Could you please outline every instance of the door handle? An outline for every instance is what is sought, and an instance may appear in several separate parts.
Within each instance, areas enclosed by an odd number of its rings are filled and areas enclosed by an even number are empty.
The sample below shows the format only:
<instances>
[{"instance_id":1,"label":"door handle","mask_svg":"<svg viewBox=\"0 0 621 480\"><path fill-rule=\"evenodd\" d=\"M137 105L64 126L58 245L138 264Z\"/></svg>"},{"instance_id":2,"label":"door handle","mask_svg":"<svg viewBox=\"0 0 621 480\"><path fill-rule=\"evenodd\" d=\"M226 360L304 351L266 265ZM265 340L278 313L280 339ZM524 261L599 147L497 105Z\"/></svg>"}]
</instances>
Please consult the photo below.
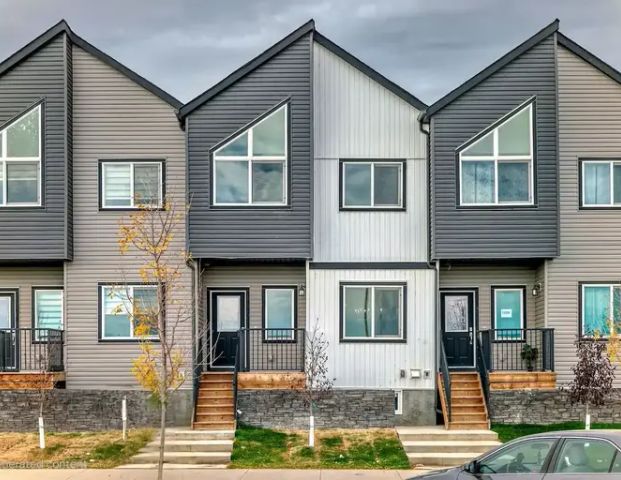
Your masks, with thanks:
<instances>
[{"instance_id":1,"label":"door handle","mask_svg":"<svg viewBox=\"0 0 621 480\"><path fill-rule=\"evenodd\" d=\"M473 329L471 326L468 330L469 336L469 342L471 346L473 343Z\"/></svg>"}]
</instances>

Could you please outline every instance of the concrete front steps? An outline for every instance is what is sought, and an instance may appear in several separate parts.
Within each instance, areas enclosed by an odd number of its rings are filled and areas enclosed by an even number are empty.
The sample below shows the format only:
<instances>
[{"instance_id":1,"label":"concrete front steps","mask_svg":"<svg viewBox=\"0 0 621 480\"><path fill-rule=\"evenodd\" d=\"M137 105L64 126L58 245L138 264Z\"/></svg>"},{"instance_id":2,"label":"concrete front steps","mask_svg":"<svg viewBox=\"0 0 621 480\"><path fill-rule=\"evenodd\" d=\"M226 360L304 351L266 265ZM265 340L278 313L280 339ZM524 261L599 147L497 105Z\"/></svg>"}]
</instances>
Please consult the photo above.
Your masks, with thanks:
<instances>
[{"instance_id":1,"label":"concrete front steps","mask_svg":"<svg viewBox=\"0 0 621 480\"><path fill-rule=\"evenodd\" d=\"M230 463L230 458L233 446L233 441L235 433L233 430L199 430L175 428L166 430L166 438L164 460L166 464L201 465L207 465L213 467L224 467ZM159 436L148 444L136 455L131 460L132 465L143 465L147 468L151 468L159 460Z\"/></svg>"},{"instance_id":2,"label":"concrete front steps","mask_svg":"<svg viewBox=\"0 0 621 480\"><path fill-rule=\"evenodd\" d=\"M469 462L480 455L500 445L497 434L489 430L448 430L441 426L436 427L396 427L399 438L412 466L448 467L462 465Z\"/></svg>"}]
</instances>

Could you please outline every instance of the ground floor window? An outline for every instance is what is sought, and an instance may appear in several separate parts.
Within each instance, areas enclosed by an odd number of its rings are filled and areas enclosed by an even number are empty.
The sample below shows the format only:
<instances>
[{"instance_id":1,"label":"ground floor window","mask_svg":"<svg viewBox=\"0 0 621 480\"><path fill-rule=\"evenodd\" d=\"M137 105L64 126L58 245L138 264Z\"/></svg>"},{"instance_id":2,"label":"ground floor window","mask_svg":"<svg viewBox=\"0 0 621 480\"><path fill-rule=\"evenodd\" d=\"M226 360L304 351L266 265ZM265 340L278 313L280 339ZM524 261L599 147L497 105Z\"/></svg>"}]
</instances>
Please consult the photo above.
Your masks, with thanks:
<instances>
[{"instance_id":1,"label":"ground floor window","mask_svg":"<svg viewBox=\"0 0 621 480\"><path fill-rule=\"evenodd\" d=\"M404 323L405 315L404 284L341 284L341 340L375 340L380 341L401 340L405 339L405 327Z\"/></svg>"},{"instance_id":2,"label":"ground floor window","mask_svg":"<svg viewBox=\"0 0 621 480\"><path fill-rule=\"evenodd\" d=\"M296 311L296 287L282 286L271 286L263 288L263 305L265 336L265 340L274 341L290 341L295 339Z\"/></svg>"},{"instance_id":3,"label":"ground floor window","mask_svg":"<svg viewBox=\"0 0 621 480\"><path fill-rule=\"evenodd\" d=\"M590 337L596 336L605 337L609 336L611 323L619 325L621 318L621 285L605 284L582 284L581 321L581 336Z\"/></svg>"},{"instance_id":4,"label":"ground floor window","mask_svg":"<svg viewBox=\"0 0 621 480\"><path fill-rule=\"evenodd\" d=\"M525 287L522 286L518 287L492 287L493 295L493 328L496 330L495 335L495 340L518 340L522 338L522 331L525 327Z\"/></svg>"},{"instance_id":5,"label":"ground floor window","mask_svg":"<svg viewBox=\"0 0 621 480\"><path fill-rule=\"evenodd\" d=\"M157 305L157 293L155 285L101 285L100 290L100 339L105 340L139 340L144 338L157 339L157 331L153 319L156 313Z\"/></svg>"},{"instance_id":6,"label":"ground floor window","mask_svg":"<svg viewBox=\"0 0 621 480\"><path fill-rule=\"evenodd\" d=\"M400 416L403 412L402 408L403 400L403 391L401 390L397 390L393 393L395 394L394 400L395 404L395 414Z\"/></svg>"},{"instance_id":7,"label":"ground floor window","mask_svg":"<svg viewBox=\"0 0 621 480\"><path fill-rule=\"evenodd\" d=\"M63 329L63 291L62 287L39 287L33 288L33 327L37 329L52 329L59 330ZM45 333L37 331L37 338L39 339Z\"/></svg>"}]
</instances>

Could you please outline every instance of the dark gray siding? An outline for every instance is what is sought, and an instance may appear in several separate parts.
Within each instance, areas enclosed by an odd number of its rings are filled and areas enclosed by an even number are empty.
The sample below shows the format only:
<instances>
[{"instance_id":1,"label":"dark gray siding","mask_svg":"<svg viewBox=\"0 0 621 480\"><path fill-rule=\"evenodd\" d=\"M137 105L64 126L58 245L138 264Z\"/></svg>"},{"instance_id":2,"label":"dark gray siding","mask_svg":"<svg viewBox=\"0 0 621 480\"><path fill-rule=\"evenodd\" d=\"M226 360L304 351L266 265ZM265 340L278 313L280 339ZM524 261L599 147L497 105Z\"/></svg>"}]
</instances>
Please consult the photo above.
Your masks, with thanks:
<instances>
[{"instance_id":1,"label":"dark gray siding","mask_svg":"<svg viewBox=\"0 0 621 480\"><path fill-rule=\"evenodd\" d=\"M311 254L311 65L311 39L310 33L296 42L191 113L187 120L190 201L189 234L191 252L195 257L230 258L308 258ZM244 208L232 209L210 208L210 149L218 143L286 98L290 98L290 162L289 207L277 209Z\"/></svg>"},{"instance_id":2,"label":"dark gray siding","mask_svg":"<svg viewBox=\"0 0 621 480\"><path fill-rule=\"evenodd\" d=\"M71 42L67 36L65 36L66 74L66 104L65 108L66 114L66 132L65 136L66 146L66 196L65 200L66 206L66 217L65 221L66 231L66 255L67 259L73 259L73 48Z\"/></svg>"},{"instance_id":3,"label":"dark gray siding","mask_svg":"<svg viewBox=\"0 0 621 480\"><path fill-rule=\"evenodd\" d=\"M544 258L558 255L558 234L557 115L555 57L555 37L551 35L435 114L431 119L432 191L432 257L443 259L514 258ZM456 170L457 163L456 148L528 99L536 96L535 207L474 209L458 208Z\"/></svg>"},{"instance_id":4,"label":"dark gray siding","mask_svg":"<svg viewBox=\"0 0 621 480\"><path fill-rule=\"evenodd\" d=\"M42 208L0 208L0 260L22 260L63 259L68 258L66 218L67 209L66 198L66 162L67 146L65 138L67 125L66 116L67 99L65 93L66 71L66 41L65 34L61 34L0 77L0 126L35 103L43 99L43 169Z\"/></svg>"}]
</instances>

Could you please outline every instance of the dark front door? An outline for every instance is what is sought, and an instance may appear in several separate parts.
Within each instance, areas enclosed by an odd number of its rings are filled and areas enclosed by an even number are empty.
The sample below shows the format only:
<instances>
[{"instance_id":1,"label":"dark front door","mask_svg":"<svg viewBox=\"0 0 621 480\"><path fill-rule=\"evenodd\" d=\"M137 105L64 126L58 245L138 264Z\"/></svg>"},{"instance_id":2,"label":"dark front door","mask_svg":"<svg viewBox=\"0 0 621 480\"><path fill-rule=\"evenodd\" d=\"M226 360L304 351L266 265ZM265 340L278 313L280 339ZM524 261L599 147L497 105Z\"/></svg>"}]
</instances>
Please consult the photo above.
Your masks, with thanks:
<instances>
[{"instance_id":1,"label":"dark front door","mask_svg":"<svg viewBox=\"0 0 621 480\"><path fill-rule=\"evenodd\" d=\"M0 291L0 371L11 371L17 369L17 359L18 357L16 337L17 333L15 329L17 312L16 298L17 294L14 292Z\"/></svg>"},{"instance_id":2,"label":"dark front door","mask_svg":"<svg viewBox=\"0 0 621 480\"><path fill-rule=\"evenodd\" d=\"M233 368L235 364L235 357L237 348L238 336L238 331L246 325L246 311L247 293L243 290L211 290L210 294L212 341L215 343L214 354L211 364L214 368Z\"/></svg>"},{"instance_id":3,"label":"dark front door","mask_svg":"<svg viewBox=\"0 0 621 480\"><path fill-rule=\"evenodd\" d=\"M463 290L465 291L444 291L440 293L441 301L442 337L449 367L474 367L475 317L475 295L474 291Z\"/></svg>"}]
</instances>

